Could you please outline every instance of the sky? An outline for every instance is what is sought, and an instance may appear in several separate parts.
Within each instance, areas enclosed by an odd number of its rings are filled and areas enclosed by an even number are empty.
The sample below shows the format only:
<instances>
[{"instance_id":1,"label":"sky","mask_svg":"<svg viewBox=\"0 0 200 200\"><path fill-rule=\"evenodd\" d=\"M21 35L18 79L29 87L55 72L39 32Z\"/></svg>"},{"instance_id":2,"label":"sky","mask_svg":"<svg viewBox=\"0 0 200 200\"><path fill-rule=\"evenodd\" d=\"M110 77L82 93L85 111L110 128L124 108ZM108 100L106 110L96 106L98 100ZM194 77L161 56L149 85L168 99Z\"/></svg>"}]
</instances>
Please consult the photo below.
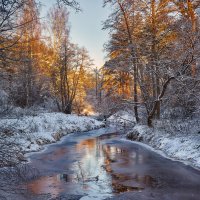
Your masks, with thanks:
<instances>
[{"instance_id":1,"label":"sky","mask_svg":"<svg viewBox=\"0 0 200 200\"><path fill-rule=\"evenodd\" d=\"M105 59L105 52L103 52L103 47L104 43L108 40L108 31L103 31L102 28L102 22L108 17L109 13L109 8L102 8L103 0L79 0L81 6L82 12L77 13L73 10L69 8L70 14L71 35L71 39L73 43L79 44L80 47L85 47L89 52L90 56L94 61L94 63L96 67L100 67L104 65ZM42 0L42 17L46 16L47 13L49 8L54 4L55 4L56 0Z\"/></svg>"}]
</instances>

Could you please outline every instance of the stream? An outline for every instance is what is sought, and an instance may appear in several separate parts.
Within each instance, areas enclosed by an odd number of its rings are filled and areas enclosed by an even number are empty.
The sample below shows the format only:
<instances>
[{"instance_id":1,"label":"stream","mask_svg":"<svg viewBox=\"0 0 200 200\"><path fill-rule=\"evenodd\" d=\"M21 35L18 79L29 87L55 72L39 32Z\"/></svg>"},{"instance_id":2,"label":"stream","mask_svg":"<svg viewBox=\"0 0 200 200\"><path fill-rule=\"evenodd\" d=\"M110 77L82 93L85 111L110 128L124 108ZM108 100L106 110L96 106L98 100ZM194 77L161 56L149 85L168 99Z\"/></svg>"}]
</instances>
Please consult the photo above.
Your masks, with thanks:
<instances>
[{"instance_id":1,"label":"stream","mask_svg":"<svg viewBox=\"0 0 200 200\"><path fill-rule=\"evenodd\" d=\"M49 194L49 199L79 199L83 200L92 199L126 199L149 200L153 199L188 200L200 200L200 171L179 162L165 158L141 144L124 140L119 132L111 129L101 129L83 133L72 134L65 137L59 142L54 144L48 145L46 149L38 153L32 153L27 156L30 160L29 165L39 171L40 176L26 183L29 193L36 196L45 194Z\"/></svg>"}]
</instances>

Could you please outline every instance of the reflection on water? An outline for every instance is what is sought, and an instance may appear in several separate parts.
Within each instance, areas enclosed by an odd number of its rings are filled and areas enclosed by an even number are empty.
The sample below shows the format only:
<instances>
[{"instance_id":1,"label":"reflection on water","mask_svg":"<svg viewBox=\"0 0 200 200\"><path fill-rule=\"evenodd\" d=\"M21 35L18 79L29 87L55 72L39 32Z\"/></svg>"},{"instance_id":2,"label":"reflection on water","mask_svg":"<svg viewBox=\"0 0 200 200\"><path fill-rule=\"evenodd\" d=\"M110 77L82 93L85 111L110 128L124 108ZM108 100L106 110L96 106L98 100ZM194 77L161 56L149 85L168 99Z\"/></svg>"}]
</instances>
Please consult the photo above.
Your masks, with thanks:
<instances>
[{"instance_id":1,"label":"reflection on water","mask_svg":"<svg viewBox=\"0 0 200 200\"><path fill-rule=\"evenodd\" d=\"M52 154L44 155L43 165L48 164L48 160L54 163L58 162L61 165L66 166L66 171L69 173L63 172L49 176L43 177L28 184L28 187L34 194L49 193L57 197L62 192L74 194L86 194L93 198L101 195L102 198L110 196L114 194L129 191L139 191L144 189L144 187L155 187L156 181L150 176L137 174L134 170L134 166L135 166L144 162L144 157L137 152L130 152L125 149L122 149L114 145L103 143L103 141L115 137L115 135L105 135L92 139L86 139L81 141L74 145L57 147ZM73 157L74 160L69 162L68 158ZM61 158L63 157L67 158L64 160Z\"/></svg>"},{"instance_id":2,"label":"reflection on water","mask_svg":"<svg viewBox=\"0 0 200 200\"><path fill-rule=\"evenodd\" d=\"M45 193L46 194L50 193L54 196L55 196L59 195L62 191L62 182L59 176L60 175L55 175L57 176L49 177L43 177L30 183L28 186L28 190L29 188L33 193L37 194L41 194Z\"/></svg>"}]
</instances>

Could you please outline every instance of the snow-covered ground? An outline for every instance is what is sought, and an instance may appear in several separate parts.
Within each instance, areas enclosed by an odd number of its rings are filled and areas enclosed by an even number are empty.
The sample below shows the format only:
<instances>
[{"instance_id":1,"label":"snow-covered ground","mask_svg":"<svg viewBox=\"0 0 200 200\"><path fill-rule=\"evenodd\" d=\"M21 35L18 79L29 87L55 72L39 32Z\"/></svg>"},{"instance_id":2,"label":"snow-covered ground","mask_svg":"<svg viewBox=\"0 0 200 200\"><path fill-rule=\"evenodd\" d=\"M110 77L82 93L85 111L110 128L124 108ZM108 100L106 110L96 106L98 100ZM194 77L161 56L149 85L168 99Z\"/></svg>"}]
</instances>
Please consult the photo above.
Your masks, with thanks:
<instances>
[{"instance_id":1,"label":"snow-covered ground","mask_svg":"<svg viewBox=\"0 0 200 200\"><path fill-rule=\"evenodd\" d=\"M107 119L108 122L113 125L113 124L123 126L131 126L135 125L136 122L135 119L134 115L132 111L126 112L128 111L118 111L118 112L111 116Z\"/></svg>"},{"instance_id":2,"label":"snow-covered ground","mask_svg":"<svg viewBox=\"0 0 200 200\"><path fill-rule=\"evenodd\" d=\"M0 119L0 125L1 129L10 140L14 141L19 145L23 152L37 151L41 149L43 144L53 143L60 139L61 137L70 133L87 131L99 128L103 126L104 124L94 119L88 117L73 115L66 115L62 113L43 113L36 116L28 116L22 117L18 119Z\"/></svg>"},{"instance_id":3,"label":"snow-covered ground","mask_svg":"<svg viewBox=\"0 0 200 200\"><path fill-rule=\"evenodd\" d=\"M182 161L195 167L196 167L200 168L200 130L198 130L199 126L193 125L197 127L193 129L197 131L188 130L188 132L184 131L176 132L172 133L171 130L163 129L163 130L156 128L150 128L144 125L137 125L128 133L127 134L127 138L130 139L139 141L147 144L151 146L156 150L160 150L167 156L177 160ZM176 126L186 126L188 125L180 124ZM194 122L190 122L193 123L194 125Z\"/></svg>"}]
</instances>

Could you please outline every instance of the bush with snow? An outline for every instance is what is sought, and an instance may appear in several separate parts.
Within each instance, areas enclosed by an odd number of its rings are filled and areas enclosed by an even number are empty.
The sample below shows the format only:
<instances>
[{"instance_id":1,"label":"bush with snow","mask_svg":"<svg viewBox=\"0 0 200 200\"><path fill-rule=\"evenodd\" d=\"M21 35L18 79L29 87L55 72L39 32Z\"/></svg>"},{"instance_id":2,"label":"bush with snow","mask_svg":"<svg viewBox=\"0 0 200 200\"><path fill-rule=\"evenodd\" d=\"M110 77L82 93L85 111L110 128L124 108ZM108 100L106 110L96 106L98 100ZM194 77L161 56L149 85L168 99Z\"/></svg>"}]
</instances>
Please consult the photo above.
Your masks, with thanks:
<instances>
[{"instance_id":1,"label":"bush with snow","mask_svg":"<svg viewBox=\"0 0 200 200\"><path fill-rule=\"evenodd\" d=\"M118 111L118 112L109 117L107 120L109 123L121 126L134 126L136 123L134 115L131 111L127 112L129 111Z\"/></svg>"},{"instance_id":2,"label":"bush with snow","mask_svg":"<svg viewBox=\"0 0 200 200\"><path fill-rule=\"evenodd\" d=\"M15 146L21 149L22 152L38 151L42 148L41 145L55 142L61 138L61 137L70 133L77 132L81 132L99 128L104 126L104 124L94 119L88 117L73 115L66 115L62 113L43 113L36 116L26 116L16 119L0 119L0 126L1 128L0 133L2 133L8 142L15 141ZM0 149L2 149L3 145L6 147L5 144L0 144Z\"/></svg>"}]
</instances>

